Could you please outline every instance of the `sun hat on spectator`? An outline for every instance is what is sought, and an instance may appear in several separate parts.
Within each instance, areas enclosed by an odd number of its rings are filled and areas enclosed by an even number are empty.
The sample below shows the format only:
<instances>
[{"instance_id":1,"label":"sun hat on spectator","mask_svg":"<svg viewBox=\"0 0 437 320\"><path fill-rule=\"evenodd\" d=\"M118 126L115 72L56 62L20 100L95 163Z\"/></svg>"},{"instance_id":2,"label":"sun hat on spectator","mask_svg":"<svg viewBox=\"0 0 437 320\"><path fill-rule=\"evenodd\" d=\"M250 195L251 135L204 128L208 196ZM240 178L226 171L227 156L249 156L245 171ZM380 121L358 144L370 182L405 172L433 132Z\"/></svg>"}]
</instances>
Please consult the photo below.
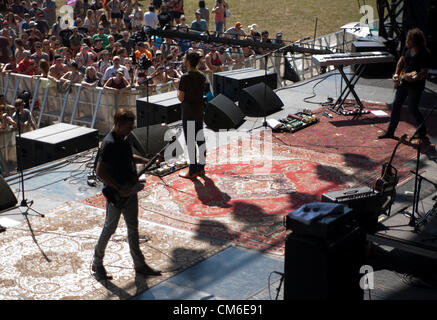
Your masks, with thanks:
<instances>
[{"instance_id":1,"label":"sun hat on spectator","mask_svg":"<svg viewBox=\"0 0 437 320\"><path fill-rule=\"evenodd\" d=\"M250 31L257 32L257 25L255 24L251 24L253 25L249 25L248 28Z\"/></svg>"}]
</instances>

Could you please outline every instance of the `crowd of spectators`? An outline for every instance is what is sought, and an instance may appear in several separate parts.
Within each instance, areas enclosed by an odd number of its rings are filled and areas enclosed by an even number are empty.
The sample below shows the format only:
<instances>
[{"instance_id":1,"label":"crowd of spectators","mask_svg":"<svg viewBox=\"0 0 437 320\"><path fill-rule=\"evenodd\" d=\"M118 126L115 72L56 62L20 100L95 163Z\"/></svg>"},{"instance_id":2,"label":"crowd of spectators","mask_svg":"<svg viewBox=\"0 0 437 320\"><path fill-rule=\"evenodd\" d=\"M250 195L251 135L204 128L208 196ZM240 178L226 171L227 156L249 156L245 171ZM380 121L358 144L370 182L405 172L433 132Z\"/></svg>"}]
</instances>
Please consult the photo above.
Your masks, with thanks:
<instances>
[{"instance_id":1,"label":"crowd of spectators","mask_svg":"<svg viewBox=\"0 0 437 320\"><path fill-rule=\"evenodd\" d=\"M75 83L80 83L86 88L98 86L117 92L124 92L132 88L143 89L147 86L153 91L162 84L172 83L176 89L180 78L185 71L184 55L187 50L196 50L202 58L198 66L199 70L206 73L222 71L225 65L242 63L248 58L266 52L259 48L220 46L180 39L162 39L158 37L138 37L145 26L152 28L177 27L179 31L193 32L216 31L222 36L235 37L260 41L282 43L282 34L277 32L276 39L271 40L267 31L259 33L255 24L248 26L247 34L240 22L226 28L226 18L230 16L229 4L223 0L217 0L209 11L204 0L199 1L197 10L185 16L183 0L151 0L147 8L139 4L138 0L78 0L71 5L73 18L69 20L56 14L57 6L54 0L4 0L5 4L0 9L0 71L4 74L12 72L50 79L61 90ZM8 115L3 108L0 112L0 125L5 127ZM145 67L145 56L150 63Z\"/></svg>"}]
</instances>

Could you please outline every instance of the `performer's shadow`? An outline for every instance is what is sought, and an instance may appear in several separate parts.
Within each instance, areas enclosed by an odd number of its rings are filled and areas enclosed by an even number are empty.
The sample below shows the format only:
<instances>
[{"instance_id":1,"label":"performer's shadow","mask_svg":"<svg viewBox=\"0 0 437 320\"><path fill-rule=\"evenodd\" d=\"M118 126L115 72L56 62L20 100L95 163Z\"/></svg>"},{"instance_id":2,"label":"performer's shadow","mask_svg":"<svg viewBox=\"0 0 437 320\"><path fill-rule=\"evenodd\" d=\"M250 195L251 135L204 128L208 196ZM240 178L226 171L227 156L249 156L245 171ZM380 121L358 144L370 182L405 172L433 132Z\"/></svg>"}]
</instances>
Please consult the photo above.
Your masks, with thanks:
<instances>
[{"instance_id":1,"label":"performer's shadow","mask_svg":"<svg viewBox=\"0 0 437 320\"><path fill-rule=\"evenodd\" d=\"M232 199L228 194L221 191L215 184L213 180L206 176L201 177L203 178L193 180L194 186L199 199L204 205L212 207L229 208L233 206L228 202Z\"/></svg>"}]
</instances>

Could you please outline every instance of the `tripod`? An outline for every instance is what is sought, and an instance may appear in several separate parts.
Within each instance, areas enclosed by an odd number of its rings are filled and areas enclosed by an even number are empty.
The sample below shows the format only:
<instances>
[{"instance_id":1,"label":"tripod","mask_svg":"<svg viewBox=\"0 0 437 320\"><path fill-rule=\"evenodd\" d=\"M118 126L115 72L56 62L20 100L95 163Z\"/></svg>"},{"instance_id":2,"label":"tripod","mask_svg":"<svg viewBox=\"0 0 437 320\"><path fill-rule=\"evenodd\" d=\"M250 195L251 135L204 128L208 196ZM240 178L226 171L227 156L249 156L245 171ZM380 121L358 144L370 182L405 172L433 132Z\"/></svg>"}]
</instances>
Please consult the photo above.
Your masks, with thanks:
<instances>
[{"instance_id":1,"label":"tripod","mask_svg":"<svg viewBox=\"0 0 437 320\"><path fill-rule=\"evenodd\" d=\"M417 232L419 225L417 222L416 214L418 214L418 208L420 197L420 190L421 184L423 177L419 174L420 158L421 145L423 141L423 138L419 136L419 142L417 148L416 162L415 175L415 182L413 198L413 203L412 210L411 214L406 214L410 216L409 226L414 227L414 232ZM410 137L409 144L415 138L420 130L424 125L427 119L431 116L433 112L437 107L437 104L426 116L421 124L417 128L414 134ZM420 217L420 221L422 221L422 217Z\"/></svg>"}]
</instances>

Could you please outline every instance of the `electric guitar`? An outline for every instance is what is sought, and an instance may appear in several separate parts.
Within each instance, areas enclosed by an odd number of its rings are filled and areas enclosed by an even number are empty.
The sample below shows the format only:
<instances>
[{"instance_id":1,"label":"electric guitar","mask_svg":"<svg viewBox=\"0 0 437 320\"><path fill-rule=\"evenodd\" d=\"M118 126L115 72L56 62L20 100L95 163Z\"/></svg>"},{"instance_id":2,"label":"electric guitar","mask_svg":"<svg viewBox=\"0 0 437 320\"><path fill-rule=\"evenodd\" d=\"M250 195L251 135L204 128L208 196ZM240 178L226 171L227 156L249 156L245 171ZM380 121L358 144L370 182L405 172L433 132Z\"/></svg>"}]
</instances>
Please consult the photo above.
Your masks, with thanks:
<instances>
[{"instance_id":1,"label":"electric guitar","mask_svg":"<svg viewBox=\"0 0 437 320\"><path fill-rule=\"evenodd\" d=\"M102 191L103 194L107 201L113 204L117 209L122 209L125 204L130 197L135 194L139 192L144 188L144 184L138 181L142 174L144 174L157 160L160 161L161 157L161 153L173 142L176 140L176 136L174 136L171 141L168 142L155 156L150 159L146 165L140 172L136 177L135 181L130 181L132 182L127 184L131 191L129 192L128 196L121 196L117 190L107 185Z\"/></svg>"},{"instance_id":2,"label":"electric guitar","mask_svg":"<svg viewBox=\"0 0 437 320\"><path fill-rule=\"evenodd\" d=\"M382 173L381 177L376 180L374 189L380 192L384 192L388 190L393 190L397 184L399 179L397 176L397 169L391 165L394 158L396 152L398 148L401 143L405 143L407 138L407 134L404 134L399 140L396 145L393 151L389 162L383 164Z\"/></svg>"},{"instance_id":3,"label":"electric guitar","mask_svg":"<svg viewBox=\"0 0 437 320\"><path fill-rule=\"evenodd\" d=\"M407 73L403 71L402 70L397 81L395 81L394 86L396 89L406 81L404 80L407 75L411 77L413 80L416 79L417 75L417 72L415 71Z\"/></svg>"}]
</instances>

